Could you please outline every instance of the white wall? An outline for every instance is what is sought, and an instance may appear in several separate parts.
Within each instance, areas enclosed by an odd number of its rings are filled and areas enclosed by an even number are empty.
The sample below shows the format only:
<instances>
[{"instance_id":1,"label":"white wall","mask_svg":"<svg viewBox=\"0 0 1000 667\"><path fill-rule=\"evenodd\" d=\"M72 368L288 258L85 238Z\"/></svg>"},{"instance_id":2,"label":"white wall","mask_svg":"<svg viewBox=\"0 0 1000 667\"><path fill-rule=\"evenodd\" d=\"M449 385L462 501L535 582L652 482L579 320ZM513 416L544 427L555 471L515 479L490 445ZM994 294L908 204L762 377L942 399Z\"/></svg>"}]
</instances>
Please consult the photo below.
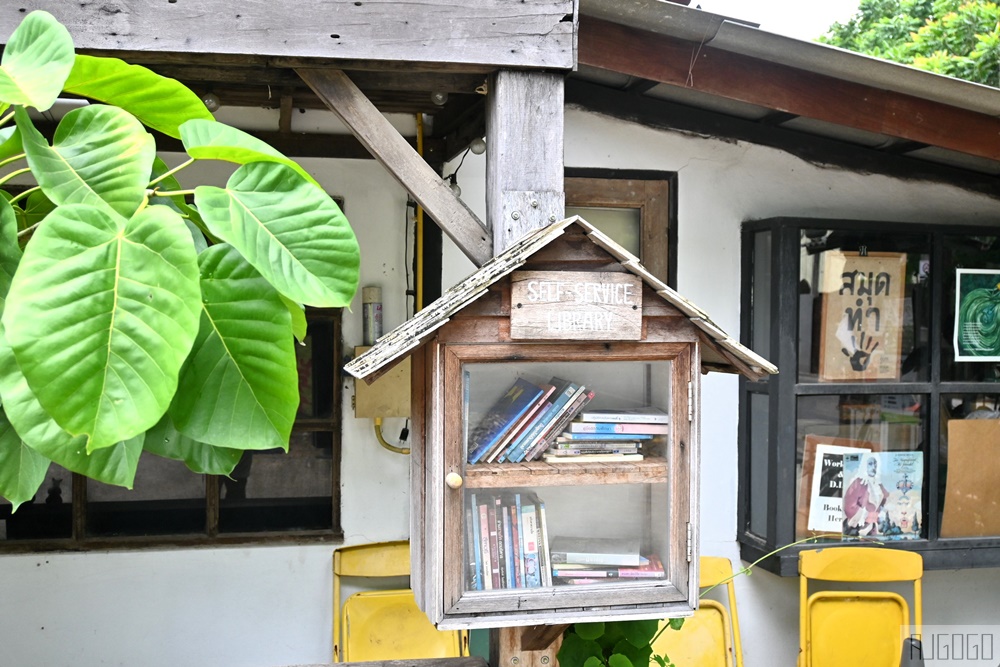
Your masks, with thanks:
<instances>
[{"instance_id":1,"label":"white wall","mask_svg":"<svg viewBox=\"0 0 1000 667\"><path fill-rule=\"evenodd\" d=\"M328 663L331 649L330 558L333 547L311 545L0 556L0 665L59 667L101 665L266 667ZM568 166L674 171L678 174L678 289L732 333L739 330L739 225L743 220L780 215L925 221L993 222L1000 214L997 202L948 187L862 175L811 165L773 149L651 130L571 109L566 116L566 162ZM362 285L382 286L386 330L405 320L404 234L405 194L374 161L302 161L330 193L346 197L345 209L362 247ZM354 420L349 406L354 383L345 380L342 482L345 543L405 538L408 531L408 460L379 447L366 420ZM712 374L703 380L702 553L739 558L735 541L737 384L734 378ZM737 581L747 667L794 663L797 647L797 582L760 571ZM994 600L1000 598L1000 570L930 573L926 577L925 614L927 623L997 622ZM458 176L465 201L483 217L484 158L469 155ZM445 243L444 286L451 285L474 268L449 242ZM346 349L361 343L360 294L343 320ZM198 175L224 181L218 171L196 166ZM385 434L392 439L399 430L400 423L387 425Z\"/></svg>"}]
</instances>

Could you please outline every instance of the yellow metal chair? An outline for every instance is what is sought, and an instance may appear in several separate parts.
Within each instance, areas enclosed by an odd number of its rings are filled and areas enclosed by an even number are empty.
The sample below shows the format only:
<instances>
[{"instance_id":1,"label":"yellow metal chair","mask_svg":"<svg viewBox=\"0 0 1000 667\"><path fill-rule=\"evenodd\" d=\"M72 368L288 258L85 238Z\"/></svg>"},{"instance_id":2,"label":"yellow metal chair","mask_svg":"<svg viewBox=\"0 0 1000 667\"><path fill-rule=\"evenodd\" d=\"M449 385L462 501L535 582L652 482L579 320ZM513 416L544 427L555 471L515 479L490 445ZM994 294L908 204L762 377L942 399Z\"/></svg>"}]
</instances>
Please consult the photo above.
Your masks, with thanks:
<instances>
[{"instance_id":1,"label":"yellow metal chair","mask_svg":"<svg viewBox=\"0 0 1000 667\"><path fill-rule=\"evenodd\" d=\"M922 620L922 557L913 552L873 547L833 547L800 552L799 560L800 586L800 667L863 665L867 667L895 667L900 664L906 636L919 637ZM810 581L879 584L894 582L912 582L913 625L910 624L910 607L900 594L887 590L819 590L810 594Z\"/></svg>"},{"instance_id":2,"label":"yellow metal chair","mask_svg":"<svg viewBox=\"0 0 1000 667\"><path fill-rule=\"evenodd\" d=\"M699 559L700 578L699 585L702 590L711 587L724 587L727 595L727 606L711 599L702 599L695 614L686 620L680 630L665 629L653 644L654 654L668 656L674 664L689 667L742 667L743 663L732 566L728 558L704 556ZM662 621L661 629L668 622Z\"/></svg>"},{"instance_id":3,"label":"yellow metal chair","mask_svg":"<svg viewBox=\"0 0 1000 667\"><path fill-rule=\"evenodd\" d=\"M410 554L408 540L350 546L335 550L333 558L333 654L334 662L353 662L383 660L406 660L422 658L462 657L465 653L465 634L455 631L438 631L416 604L412 590L404 589L365 591L353 594L341 605L341 578L409 577Z\"/></svg>"}]
</instances>

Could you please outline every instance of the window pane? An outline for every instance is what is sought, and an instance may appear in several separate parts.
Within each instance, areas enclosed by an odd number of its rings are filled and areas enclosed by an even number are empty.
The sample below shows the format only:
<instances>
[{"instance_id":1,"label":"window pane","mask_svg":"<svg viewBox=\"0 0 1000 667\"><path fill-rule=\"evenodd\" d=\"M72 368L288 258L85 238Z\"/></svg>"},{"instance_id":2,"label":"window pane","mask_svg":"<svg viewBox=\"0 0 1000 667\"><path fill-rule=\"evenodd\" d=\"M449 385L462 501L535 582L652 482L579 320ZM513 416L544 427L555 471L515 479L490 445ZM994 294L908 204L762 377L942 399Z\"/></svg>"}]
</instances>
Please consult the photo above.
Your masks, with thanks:
<instances>
[{"instance_id":1,"label":"window pane","mask_svg":"<svg viewBox=\"0 0 1000 667\"><path fill-rule=\"evenodd\" d=\"M333 405L334 390L333 385L333 350L334 322L328 318L310 317L308 327L308 333L302 345L295 344L298 367L300 402L298 417L323 418L332 418L334 414Z\"/></svg>"},{"instance_id":2,"label":"window pane","mask_svg":"<svg viewBox=\"0 0 1000 667\"><path fill-rule=\"evenodd\" d=\"M929 377L930 271L930 241L926 235L880 234L838 230L810 229L801 232L799 284L799 380L811 382L923 381Z\"/></svg>"},{"instance_id":3,"label":"window pane","mask_svg":"<svg viewBox=\"0 0 1000 667\"><path fill-rule=\"evenodd\" d=\"M221 532L245 532L291 530L315 530L332 528L332 483L333 476L332 433L293 432L288 453L283 453L280 449L263 451L247 451L229 478L220 478L220 513L219 528Z\"/></svg>"},{"instance_id":4,"label":"window pane","mask_svg":"<svg viewBox=\"0 0 1000 667\"><path fill-rule=\"evenodd\" d=\"M753 267L751 292L752 324L750 347L765 358L770 358L771 354L770 344L772 311L771 297L772 283L772 235L770 231L764 231L753 234Z\"/></svg>"},{"instance_id":5,"label":"window pane","mask_svg":"<svg viewBox=\"0 0 1000 667\"><path fill-rule=\"evenodd\" d=\"M566 216L578 215L620 244L628 251L637 257L641 257L641 209L634 208L577 207L567 206L565 210Z\"/></svg>"},{"instance_id":6,"label":"window pane","mask_svg":"<svg viewBox=\"0 0 1000 667\"><path fill-rule=\"evenodd\" d=\"M751 532L762 537L767 537L768 524L769 456L769 398L767 394L751 393L750 398L750 409L748 415L750 422L750 455L749 468L750 474L749 487L750 491L749 526Z\"/></svg>"},{"instance_id":7,"label":"window pane","mask_svg":"<svg viewBox=\"0 0 1000 667\"><path fill-rule=\"evenodd\" d=\"M71 472L55 464L51 464L47 472L45 480L32 500L23 504L11 515L12 506L6 499L0 498L0 541L7 540L68 538L72 536L72 493L73 477Z\"/></svg>"},{"instance_id":8,"label":"window pane","mask_svg":"<svg viewBox=\"0 0 1000 667\"><path fill-rule=\"evenodd\" d=\"M830 535L832 540L852 540L865 537L887 540L917 539L924 536L925 516L922 509L924 469L923 448L927 410L921 395L843 395L798 397L797 439L798 485L796 496L796 539L818 534Z\"/></svg>"},{"instance_id":9,"label":"window pane","mask_svg":"<svg viewBox=\"0 0 1000 667\"><path fill-rule=\"evenodd\" d=\"M942 381L977 381L1000 382L1000 310L1000 291L996 286L1000 281L1000 236L949 235L944 237L945 260L941 365ZM957 273L963 271L962 302L964 317L960 317L964 327L958 333L955 328L956 315ZM965 360L956 360L955 347L957 333L965 336L966 344L961 356ZM974 341L969 327L975 327Z\"/></svg>"},{"instance_id":10,"label":"window pane","mask_svg":"<svg viewBox=\"0 0 1000 667\"><path fill-rule=\"evenodd\" d=\"M140 457L133 490L87 480L87 535L92 536L138 536L204 533L206 525L204 476L191 472L184 463L144 452Z\"/></svg>"},{"instance_id":11,"label":"window pane","mask_svg":"<svg viewBox=\"0 0 1000 667\"><path fill-rule=\"evenodd\" d=\"M949 538L993 536L1000 535L1000 512L996 511L1000 503L1000 459L995 455L1000 438L1000 394L947 395L942 396L943 415L940 439L940 480L943 485L939 495L942 503L940 537Z\"/></svg>"}]
</instances>

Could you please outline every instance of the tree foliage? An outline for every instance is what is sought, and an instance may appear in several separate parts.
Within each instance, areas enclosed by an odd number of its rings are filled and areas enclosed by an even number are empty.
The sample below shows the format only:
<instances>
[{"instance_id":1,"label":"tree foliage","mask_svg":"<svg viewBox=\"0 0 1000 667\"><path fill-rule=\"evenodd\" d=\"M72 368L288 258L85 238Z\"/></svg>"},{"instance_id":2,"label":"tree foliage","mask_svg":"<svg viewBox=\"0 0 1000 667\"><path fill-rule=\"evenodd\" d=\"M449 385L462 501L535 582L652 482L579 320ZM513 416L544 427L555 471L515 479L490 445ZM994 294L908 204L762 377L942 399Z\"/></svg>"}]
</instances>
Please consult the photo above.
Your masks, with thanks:
<instances>
[{"instance_id":1,"label":"tree foliage","mask_svg":"<svg viewBox=\"0 0 1000 667\"><path fill-rule=\"evenodd\" d=\"M359 250L352 230L335 203L303 168L263 142L216 121L196 95L180 83L116 59L76 55L69 32L45 11L29 13L10 37L0 60L0 457L0 494L16 506L34 497L51 462L104 483L131 487L141 451L179 460L198 473L229 474L245 449L286 448L299 401L293 335L304 337L303 306L342 307L350 303L358 284ZM224 187L205 185L183 190L176 175L186 166L204 159L229 163L232 174ZM36 127L30 110L47 111L66 93L88 101L61 118L50 142ZM154 137L147 127L181 140L190 159L172 170L157 157ZM28 189L16 195L5 185L15 178Z\"/></svg>"},{"instance_id":2,"label":"tree foliage","mask_svg":"<svg viewBox=\"0 0 1000 667\"><path fill-rule=\"evenodd\" d=\"M861 0L858 12L845 23L835 23L819 41L853 51L913 66L922 69L995 87L1000 86L1000 7L996 2L961 0Z\"/></svg>"}]
</instances>

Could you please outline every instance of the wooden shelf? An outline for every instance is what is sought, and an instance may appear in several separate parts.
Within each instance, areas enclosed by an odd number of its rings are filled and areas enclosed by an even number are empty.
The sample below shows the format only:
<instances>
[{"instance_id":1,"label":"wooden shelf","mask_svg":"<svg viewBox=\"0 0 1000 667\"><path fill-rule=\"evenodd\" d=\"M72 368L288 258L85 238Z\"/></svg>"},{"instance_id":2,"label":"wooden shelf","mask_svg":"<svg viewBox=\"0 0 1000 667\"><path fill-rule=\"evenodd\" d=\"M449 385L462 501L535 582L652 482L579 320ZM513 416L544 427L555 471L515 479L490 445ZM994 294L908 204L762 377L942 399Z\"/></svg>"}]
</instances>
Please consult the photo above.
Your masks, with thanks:
<instances>
[{"instance_id":1,"label":"wooden shelf","mask_svg":"<svg viewBox=\"0 0 1000 667\"><path fill-rule=\"evenodd\" d=\"M465 484L468 488L503 488L524 487L645 483L664 483L668 481L668 466L665 458L648 457L640 461L570 463L551 463L536 461L525 463L478 464L466 467Z\"/></svg>"}]
</instances>

